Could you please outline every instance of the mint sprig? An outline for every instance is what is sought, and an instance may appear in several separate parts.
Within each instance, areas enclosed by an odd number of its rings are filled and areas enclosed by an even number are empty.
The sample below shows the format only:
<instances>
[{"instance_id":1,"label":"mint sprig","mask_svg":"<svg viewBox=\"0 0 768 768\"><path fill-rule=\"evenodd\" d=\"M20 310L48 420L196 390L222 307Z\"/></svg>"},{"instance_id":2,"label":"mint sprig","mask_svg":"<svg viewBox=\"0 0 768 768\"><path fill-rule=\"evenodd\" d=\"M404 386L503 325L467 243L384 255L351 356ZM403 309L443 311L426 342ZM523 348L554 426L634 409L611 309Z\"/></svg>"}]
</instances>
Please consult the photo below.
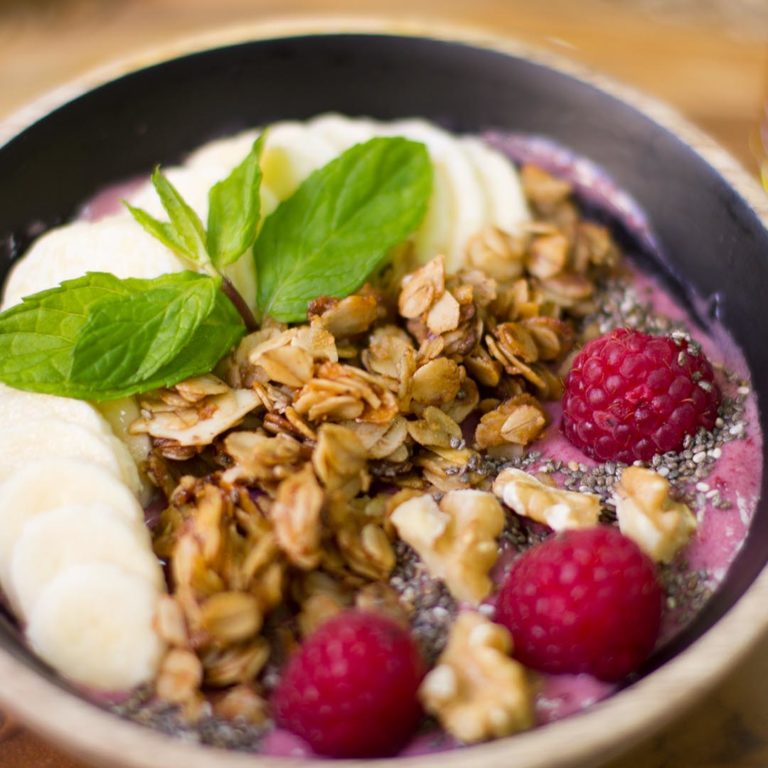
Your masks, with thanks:
<instances>
[{"instance_id":1,"label":"mint sprig","mask_svg":"<svg viewBox=\"0 0 768 768\"><path fill-rule=\"evenodd\" d=\"M89 311L86 323L78 333L72 353L71 380L78 383L98 382L100 387L109 390L146 382L161 368L177 357L188 344L203 320L210 315L219 292L219 281L196 273L181 272L149 281L140 289L124 295L102 299Z\"/></svg>"},{"instance_id":2,"label":"mint sprig","mask_svg":"<svg viewBox=\"0 0 768 768\"><path fill-rule=\"evenodd\" d=\"M217 278L190 272L179 272L150 280L120 279L105 273L92 273L31 297L0 315L0 380L19 389L91 400L109 400L164 386L170 386L187 377L209 372L245 333L244 324L230 300L219 289ZM164 329L162 318L174 317Z\"/></svg>"},{"instance_id":3,"label":"mint sprig","mask_svg":"<svg viewBox=\"0 0 768 768\"><path fill-rule=\"evenodd\" d=\"M213 186L209 192L209 210L206 230L199 217L158 167L150 178L170 221L166 222L158 220L145 211L125 203L135 220L147 231L175 253L210 274L218 274L222 268L237 261L253 244L256 238L260 217L261 156L265 137L263 132L254 143L248 155L226 178Z\"/></svg>"},{"instance_id":4,"label":"mint sprig","mask_svg":"<svg viewBox=\"0 0 768 768\"><path fill-rule=\"evenodd\" d=\"M169 219L166 223L135 207L128 206L137 223L198 270L173 273L150 280L120 279L107 273L91 273L29 297L0 315L0 381L23 390L94 400L108 400L174 384L186 378L211 371L252 326L252 312L220 270L252 251L257 274L257 310L283 322L305 321L308 302L321 295L343 297L357 289L395 246L416 229L425 214L432 187L432 168L424 145L400 138L378 138L351 148L312 175L260 225L260 161L264 140L263 132L243 162L210 190L207 227L159 169L151 177Z\"/></svg>"},{"instance_id":5,"label":"mint sprig","mask_svg":"<svg viewBox=\"0 0 768 768\"><path fill-rule=\"evenodd\" d=\"M343 297L355 291L385 258L392 247L401 242L418 227L425 214L432 187L432 171L429 156L423 144L396 137L374 139L353 147L308 177L290 198L284 201L265 221L254 247L258 286L257 302L260 313L285 322L305 321L308 302L321 295Z\"/></svg>"}]
</instances>

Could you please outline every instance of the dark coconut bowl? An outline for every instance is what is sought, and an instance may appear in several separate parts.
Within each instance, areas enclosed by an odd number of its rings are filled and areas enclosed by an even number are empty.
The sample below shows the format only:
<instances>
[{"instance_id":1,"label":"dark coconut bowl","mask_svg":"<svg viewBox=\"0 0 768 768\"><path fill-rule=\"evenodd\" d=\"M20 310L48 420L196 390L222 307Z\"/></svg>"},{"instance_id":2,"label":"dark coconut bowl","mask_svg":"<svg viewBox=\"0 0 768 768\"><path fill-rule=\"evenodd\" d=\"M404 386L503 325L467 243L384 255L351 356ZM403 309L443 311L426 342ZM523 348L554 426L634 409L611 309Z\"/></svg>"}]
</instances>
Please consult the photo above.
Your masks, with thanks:
<instances>
[{"instance_id":1,"label":"dark coconut bowl","mask_svg":"<svg viewBox=\"0 0 768 768\"><path fill-rule=\"evenodd\" d=\"M277 119L302 119L327 111L389 119L420 115L455 131L475 133L489 128L544 135L595 161L646 210L662 253L652 265L687 303L690 289L702 297L717 297L717 314L744 351L761 405L768 400L768 347L760 330L768 325L768 207L757 184L716 145L663 106L563 62L507 41L458 30L398 30L397 25L294 23L231 31L104 71L46 97L0 124L0 268L3 278L12 262L39 233L74 216L81 204L110 183L148 172L158 162L169 164L210 139ZM721 679L768 627L768 503L760 504L749 535L721 588L686 632L650 662L641 678L604 702L554 724L491 743L429 756L352 763L423 768L569 766L602 762L651 732ZM257 768L308 765L294 758L268 758L190 745L122 720L79 697L29 652L11 621L0 618L0 701L32 728L88 762L113 767Z\"/></svg>"}]
</instances>

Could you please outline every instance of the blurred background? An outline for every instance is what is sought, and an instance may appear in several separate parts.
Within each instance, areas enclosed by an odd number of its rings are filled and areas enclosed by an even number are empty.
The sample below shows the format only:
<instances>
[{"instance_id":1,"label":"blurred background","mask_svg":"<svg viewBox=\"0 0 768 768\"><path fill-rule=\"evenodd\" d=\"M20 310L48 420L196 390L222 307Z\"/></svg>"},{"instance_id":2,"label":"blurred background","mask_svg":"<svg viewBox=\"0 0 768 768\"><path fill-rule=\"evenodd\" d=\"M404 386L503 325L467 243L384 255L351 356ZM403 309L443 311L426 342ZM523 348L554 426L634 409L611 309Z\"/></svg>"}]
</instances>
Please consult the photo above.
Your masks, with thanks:
<instances>
[{"instance_id":1,"label":"blurred background","mask_svg":"<svg viewBox=\"0 0 768 768\"><path fill-rule=\"evenodd\" d=\"M0 0L0 116L44 91L106 61L132 54L177 37L208 31L215 27L255 21L272 16L327 15L338 13L407 16L477 25L565 54L669 102L727 146L750 170L757 170L757 131L763 102L768 98L768 0L227 0L225 0Z\"/></svg>"},{"instance_id":2,"label":"blurred background","mask_svg":"<svg viewBox=\"0 0 768 768\"><path fill-rule=\"evenodd\" d=\"M472 24L567 56L668 102L723 144L755 176L762 168L768 189L768 0L0 0L0 119L50 89L96 67L179 38L274 17L327 16L340 13ZM723 685L691 711L620 760L610 764L612 768L766 768L768 762L768 646L767 638ZM0 768L79 768L79 764L68 759L0 715Z\"/></svg>"}]
</instances>

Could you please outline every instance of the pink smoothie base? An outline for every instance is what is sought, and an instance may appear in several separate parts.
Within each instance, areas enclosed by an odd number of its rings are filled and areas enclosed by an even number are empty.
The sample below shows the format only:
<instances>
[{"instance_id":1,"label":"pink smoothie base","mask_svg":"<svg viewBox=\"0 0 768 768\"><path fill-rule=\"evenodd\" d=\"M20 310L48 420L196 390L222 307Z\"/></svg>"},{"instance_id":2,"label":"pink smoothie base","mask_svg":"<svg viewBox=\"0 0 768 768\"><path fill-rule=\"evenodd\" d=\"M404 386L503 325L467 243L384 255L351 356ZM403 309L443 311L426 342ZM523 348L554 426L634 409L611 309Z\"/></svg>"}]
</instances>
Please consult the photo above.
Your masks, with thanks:
<instances>
[{"instance_id":1,"label":"pink smoothie base","mask_svg":"<svg viewBox=\"0 0 768 768\"><path fill-rule=\"evenodd\" d=\"M708 572L713 588L721 582L743 543L758 501L762 478L762 436L760 432L756 399L751 393L747 400L745 418L747 428L745 437L722 445L722 454L705 480L711 489L719 489L721 498L733 503L730 509L719 509L708 503L698 514L698 528L684 554L690 568ZM646 247L656 248L656 243L643 213L632 199L616 187L598 167L545 140L490 133L486 138L517 161L529 159L574 182L578 194L622 220ZM715 324L707 335L698 329L686 313L654 278L632 269L631 284L643 300L651 304L655 312L685 324L713 363L724 365L748 381L748 370L738 347L723 328ZM583 710L615 692L618 686L602 682L588 675L537 675L535 705L537 724L546 724ZM578 463L592 468L596 463L570 444L559 431L560 405L552 404L548 408L551 424L543 439L534 446L543 458ZM129 196L142 184L142 180L132 180L106 189L95 197L81 210L80 219L94 221L123 211L121 199ZM265 735L260 752L272 756L313 757L311 749L297 736L278 728ZM418 735L399 755L408 756L444 751L458 746L454 739L438 731ZM666 642L679 628L675 612L667 610L660 644ZM493 572L496 579L501 579L511 561L511 553L504 553ZM718 373L718 381L724 393L733 395L736 386ZM100 694L92 697L104 704L115 697Z\"/></svg>"}]
</instances>

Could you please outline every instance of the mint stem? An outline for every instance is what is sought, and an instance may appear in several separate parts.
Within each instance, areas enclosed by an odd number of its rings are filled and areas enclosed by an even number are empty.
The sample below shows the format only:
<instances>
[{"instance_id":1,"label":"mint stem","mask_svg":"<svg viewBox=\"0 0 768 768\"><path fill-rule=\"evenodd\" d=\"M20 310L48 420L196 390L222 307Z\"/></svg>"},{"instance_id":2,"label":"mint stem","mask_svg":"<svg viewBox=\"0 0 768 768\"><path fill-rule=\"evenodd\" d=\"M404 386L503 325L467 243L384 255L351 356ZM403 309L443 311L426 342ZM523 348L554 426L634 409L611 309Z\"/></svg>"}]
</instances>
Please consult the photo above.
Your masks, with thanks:
<instances>
[{"instance_id":1,"label":"mint stem","mask_svg":"<svg viewBox=\"0 0 768 768\"><path fill-rule=\"evenodd\" d=\"M223 277L222 289L225 294L230 300L240 314L249 333L256 331L258 329L258 325L252 312L241 295L237 290L233 284L227 277Z\"/></svg>"}]
</instances>

